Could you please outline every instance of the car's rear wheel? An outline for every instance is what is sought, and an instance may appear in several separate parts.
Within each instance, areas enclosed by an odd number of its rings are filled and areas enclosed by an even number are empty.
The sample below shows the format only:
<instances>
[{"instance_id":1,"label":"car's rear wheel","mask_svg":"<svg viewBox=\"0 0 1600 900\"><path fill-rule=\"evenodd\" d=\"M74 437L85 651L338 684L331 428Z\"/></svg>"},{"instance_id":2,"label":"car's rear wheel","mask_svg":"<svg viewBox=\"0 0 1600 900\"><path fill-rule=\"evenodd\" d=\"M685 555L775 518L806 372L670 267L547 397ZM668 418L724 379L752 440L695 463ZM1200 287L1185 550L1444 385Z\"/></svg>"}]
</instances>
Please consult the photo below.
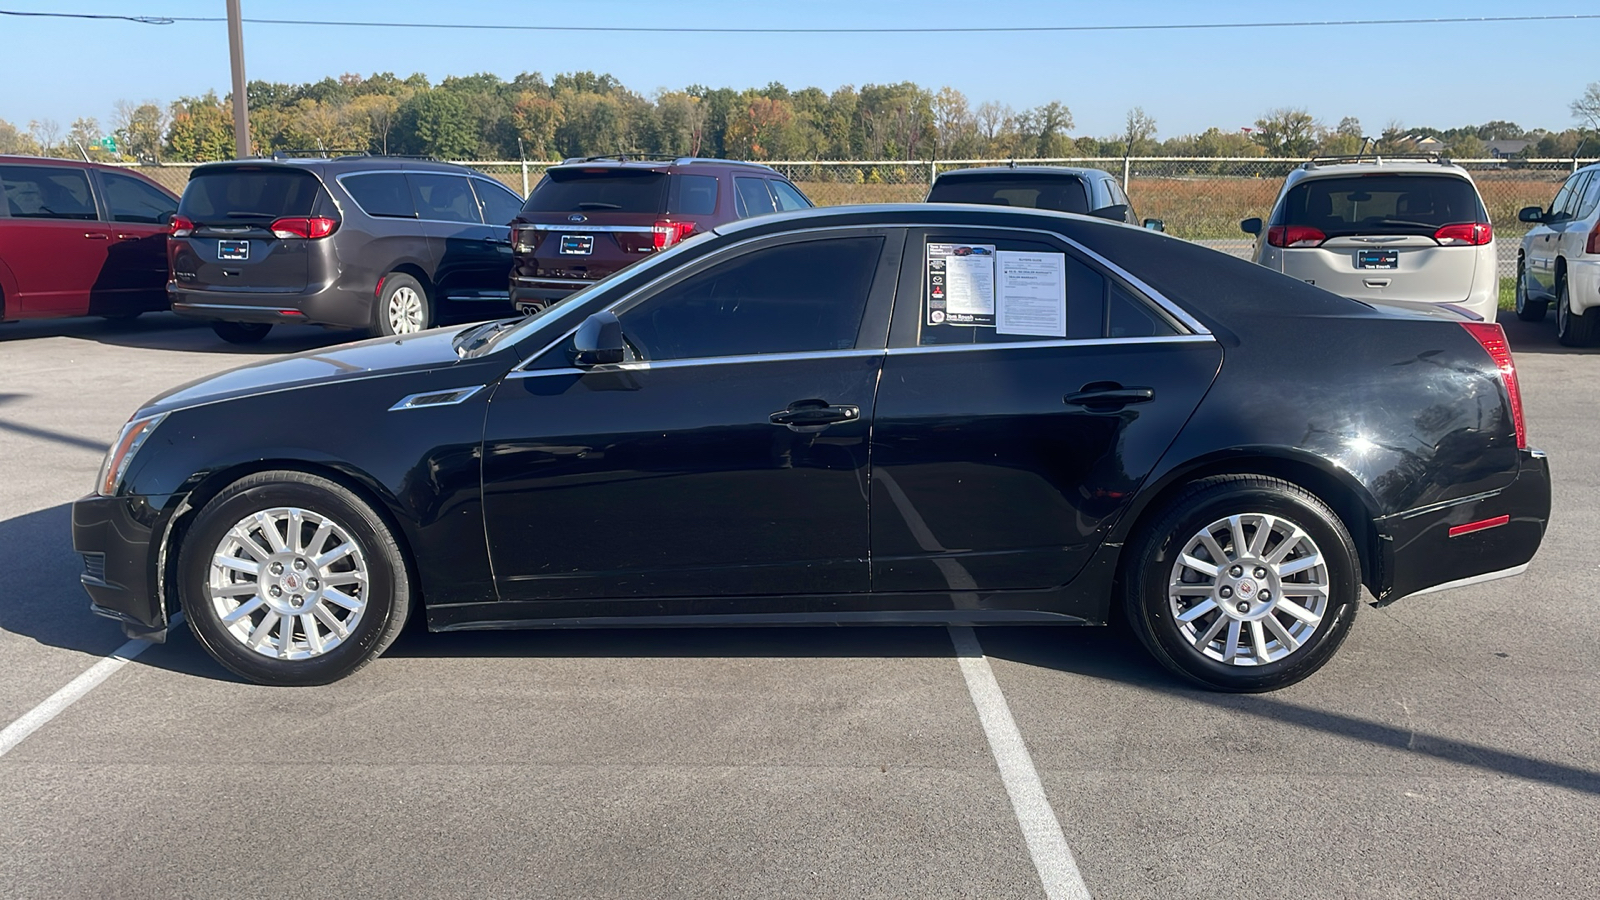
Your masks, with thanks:
<instances>
[{"instance_id":1,"label":"car's rear wheel","mask_svg":"<svg viewBox=\"0 0 1600 900\"><path fill-rule=\"evenodd\" d=\"M1583 347L1592 345L1600 335L1600 307L1593 307L1580 314L1574 314L1571 307L1570 289L1566 278L1562 277L1557 288L1557 331L1558 341L1564 346Z\"/></svg>"},{"instance_id":2,"label":"car's rear wheel","mask_svg":"<svg viewBox=\"0 0 1600 900\"><path fill-rule=\"evenodd\" d=\"M288 686L325 684L347 676L383 652L399 634L409 611L409 579L403 553L386 522L353 492L327 479L295 471L269 471L246 477L223 490L202 509L179 549L179 593L188 621L198 640L217 661L238 675L261 684Z\"/></svg>"},{"instance_id":3,"label":"car's rear wheel","mask_svg":"<svg viewBox=\"0 0 1600 900\"><path fill-rule=\"evenodd\" d=\"M226 342L243 345L258 343L270 332L273 326L268 323L228 322L218 321L212 323L212 328L215 333Z\"/></svg>"},{"instance_id":4,"label":"car's rear wheel","mask_svg":"<svg viewBox=\"0 0 1600 900\"><path fill-rule=\"evenodd\" d=\"M400 273L392 273L385 277L379 299L374 309L372 328L374 334L380 336L392 336L416 333L432 327L434 315L431 302L426 291L420 282L412 276Z\"/></svg>"},{"instance_id":5,"label":"car's rear wheel","mask_svg":"<svg viewBox=\"0 0 1600 900\"><path fill-rule=\"evenodd\" d=\"M1341 520L1317 496L1274 477L1232 475L1204 479L1188 487L1137 540L1124 577L1124 610L1137 635L1156 659L1175 673L1212 689L1236 692L1260 692L1288 686L1312 674L1329 660L1347 635L1359 602L1359 564L1353 543Z\"/></svg>"},{"instance_id":6,"label":"car's rear wheel","mask_svg":"<svg viewBox=\"0 0 1600 900\"><path fill-rule=\"evenodd\" d=\"M1517 264L1515 287L1515 312L1520 321L1535 322L1543 321L1547 313L1547 301L1542 299L1535 300L1528 297L1527 280L1524 260L1519 257Z\"/></svg>"}]
</instances>

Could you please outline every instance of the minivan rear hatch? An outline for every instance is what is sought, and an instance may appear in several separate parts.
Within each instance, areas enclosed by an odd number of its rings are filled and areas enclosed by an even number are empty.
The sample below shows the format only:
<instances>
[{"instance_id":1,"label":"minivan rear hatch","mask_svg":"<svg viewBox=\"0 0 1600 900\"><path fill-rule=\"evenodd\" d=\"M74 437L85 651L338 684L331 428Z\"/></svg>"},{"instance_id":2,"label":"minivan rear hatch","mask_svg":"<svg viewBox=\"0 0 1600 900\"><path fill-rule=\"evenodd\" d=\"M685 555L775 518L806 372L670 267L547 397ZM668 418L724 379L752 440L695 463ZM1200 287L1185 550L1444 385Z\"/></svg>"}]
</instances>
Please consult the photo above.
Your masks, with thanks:
<instances>
[{"instance_id":1,"label":"minivan rear hatch","mask_svg":"<svg viewBox=\"0 0 1600 900\"><path fill-rule=\"evenodd\" d=\"M174 268L184 283L215 290L298 292L307 288L309 267L306 239L275 237L271 225L280 219L316 216L322 185L316 176L299 168L252 163L201 167L195 171L182 196L177 216L192 223L192 231L174 259Z\"/></svg>"}]
</instances>

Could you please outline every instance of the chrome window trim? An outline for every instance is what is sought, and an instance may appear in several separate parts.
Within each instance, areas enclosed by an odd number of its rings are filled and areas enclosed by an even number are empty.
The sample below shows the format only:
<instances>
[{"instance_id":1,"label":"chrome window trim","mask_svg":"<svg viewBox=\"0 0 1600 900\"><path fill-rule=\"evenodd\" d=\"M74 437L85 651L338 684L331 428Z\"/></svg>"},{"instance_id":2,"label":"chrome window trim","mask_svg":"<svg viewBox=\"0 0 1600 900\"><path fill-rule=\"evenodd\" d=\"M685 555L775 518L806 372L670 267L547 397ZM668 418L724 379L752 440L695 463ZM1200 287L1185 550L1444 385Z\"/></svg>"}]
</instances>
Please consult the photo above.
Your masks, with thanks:
<instances>
[{"instance_id":1,"label":"chrome window trim","mask_svg":"<svg viewBox=\"0 0 1600 900\"><path fill-rule=\"evenodd\" d=\"M1116 346L1134 344L1215 343L1215 338L1208 334L1188 334L1111 338L1057 339L976 344L954 344L891 348L885 351L892 356L927 353L941 353L965 351L1090 347L1101 346Z\"/></svg>"},{"instance_id":2,"label":"chrome window trim","mask_svg":"<svg viewBox=\"0 0 1600 900\"><path fill-rule=\"evenodd\" d=\"M599 279L580 279L532 276L519 276L513 276L513 280L522 283L549 283L579 285L592 285Z\"/></svg>"},{"instance_id":3,"label":"chrome window trim","mask_svg":"<svg viewBox=\"0 0 1600 900\"><path fill-rule=\"evenodd\" d=\"M396 411L412 409L423 409L458 405L481 391L486 386L481 384L462 388L430 390L411 394L402 398L387 410ZM416 403L421 398L455 394L452 399L439 402L420 404Z\"/></svg>"},{"instance_id":4,"label":"chrome window trim","mask_svg":"<svg viewBox=\"0 0 1600 900\"><path fill-rule=\"evenodd\" d=\"M534 377L559 374L578 374L643 371L700 366L797 361L828 358L833 359L883 357L887 350L854 350L807 351L664 360L640 360L611 365L604 365L587 368L571 366L550 369L516 370L507 374L506 379Z\"/></svg>"},{"instance_id":5,"label":"chrome window trim","mask_svg":"<svg viewBox=\"0 0 1600 900\"><path fill-rule=\"evenodd\" d=\"M608 233L653 233L653 226L605 225L589 225L585 223L545 224L518 223L510 227L518 229L546 232L567 231L586 231Z\"/></svg>"},{"instance_id":6,"label":"chrome window trim","mask_svg":"<svg viewBox=\"0 0 1600 900\"><path fill-rule=\"evenodd\" d=\"M933 229L964 228L1043 235L1066 244L1125 281L1194 333L1189 335L1116 338L1068 339L972 345L942 345L888 349L888 353L937 352L1015 347L1090 346L1132 343L1177 343L1215 340L1210 329L1141 279L1077 241L1057 232L1011 226L966 226L941 223L910 222L906 223L854 223L813 227L792 231L763 234L739 240L692 263L708 267L752 244L769 240L836 232L881 229ZM674 269L637 287L597 311L613 311L672 277L678 271ZM578 329L574 326L527 356L506 377L515 377L527 371L527 367L550 349L573 335ZM882 353L886 350L857 348L853 351L816 351L829 354L843 352ZM706 359L739 359L744 357L715 357L691 361L703 364ZM563 226L520 226L513 226L559 229Z\"/></svg>"}]
</instances>

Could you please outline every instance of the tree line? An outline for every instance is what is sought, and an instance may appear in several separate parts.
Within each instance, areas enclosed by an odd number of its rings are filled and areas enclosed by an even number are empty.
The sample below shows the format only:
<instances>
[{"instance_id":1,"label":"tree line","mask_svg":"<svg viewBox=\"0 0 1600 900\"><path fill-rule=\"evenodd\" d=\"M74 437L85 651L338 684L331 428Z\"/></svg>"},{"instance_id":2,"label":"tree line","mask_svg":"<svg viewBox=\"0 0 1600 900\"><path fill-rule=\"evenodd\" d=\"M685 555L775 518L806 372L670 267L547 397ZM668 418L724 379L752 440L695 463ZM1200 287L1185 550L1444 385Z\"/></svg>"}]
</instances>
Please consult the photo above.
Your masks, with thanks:
<instances>
[{"instance_id":1,"label":"tree line","mask_svg":"<svg viewBox=\"0 0 1600 900\"><path fill-rule=\"evenodd\" d=\"M1243 157L1406 151L1423 138L1435 138L1455 158L1487 157L1486 143L1499 138L1530 141L1520 156L1559 157L1600 152L1600 82L1571 106L1582 127L1553 132L1502 121L1442 130L1390 121L1374 135L1351 116L1330 127L1298 107L1267 111L1251 126L1157 139L1156 121L1136 106L1118 135L1073 137L1073 114L1060 100L1021 110L992 101L974 105L954 87L926 88L910 82L793 90L777 82L743 91L694 85L644 96L607 74L572 72L546 78L527 72L506 81L493 74L448 77L433 85L424 75L350 74L299 84L254 81L247 84L252 150L261 156L284 150L360 150L455 159L547 160L629 152L767 160L794 159L919 160L931 159L1162 156ZM52 119L35 120L24 129L0 119L0 152L131 161L205 161L233 158L231 99L210 92L168 103L119 101L107 128L92 117L78 117L65 129ZM113 137L115 152L101 141Z\"/></svg>"}]
</instances>

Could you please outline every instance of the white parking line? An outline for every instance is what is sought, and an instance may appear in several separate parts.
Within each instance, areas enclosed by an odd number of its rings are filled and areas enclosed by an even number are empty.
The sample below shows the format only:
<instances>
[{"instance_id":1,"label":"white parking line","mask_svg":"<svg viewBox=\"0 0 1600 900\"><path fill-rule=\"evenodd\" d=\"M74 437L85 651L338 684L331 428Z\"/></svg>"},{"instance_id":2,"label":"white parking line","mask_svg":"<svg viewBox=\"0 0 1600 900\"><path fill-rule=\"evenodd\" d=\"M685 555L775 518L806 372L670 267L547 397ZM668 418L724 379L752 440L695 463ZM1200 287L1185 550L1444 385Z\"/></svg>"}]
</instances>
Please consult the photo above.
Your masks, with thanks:
<instances>
[{"instance_id":1,"label":"white parking line","mask_svg":"<svg viewBox=\"0 0 1600 900\"><path fill-rule=\"evenodd\" d=\"M30 711L0 731L0 758L5 755L34 732L47 723L108 678L124 665L136 657L151 645L151 640L134 639L128 641L107 657L102 659ZM181 613L172 617L172 625L178 625L182 620Z\"/></svg>"},{"instance_id":2,"label":"white parking line","mask_svg":"<svg viewBox=\"0 0 1600 900\"><path fill-rule=\"evenodd\" d=\"M1051 900L1088 900L1091 896L1080 872L1002 692L972 628L965 626L952 626L948 629L967 686L1047 897Z\"/></svg>"}]
</instances>

